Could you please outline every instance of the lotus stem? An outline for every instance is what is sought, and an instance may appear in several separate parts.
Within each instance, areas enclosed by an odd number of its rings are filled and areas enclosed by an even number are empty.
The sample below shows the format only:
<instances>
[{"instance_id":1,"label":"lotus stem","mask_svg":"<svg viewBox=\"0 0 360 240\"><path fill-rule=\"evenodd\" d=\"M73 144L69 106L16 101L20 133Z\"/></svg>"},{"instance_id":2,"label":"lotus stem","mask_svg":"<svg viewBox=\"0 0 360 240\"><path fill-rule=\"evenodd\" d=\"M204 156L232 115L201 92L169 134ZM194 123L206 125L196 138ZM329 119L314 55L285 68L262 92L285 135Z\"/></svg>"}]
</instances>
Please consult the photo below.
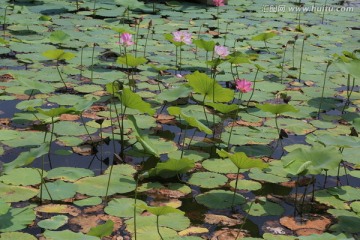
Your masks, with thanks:
<instances>
[{"instance_id":1,"label":"lotus stem","mask_svg":"<svg viewBox=\"0 0 360 240\"><path fill-rule=\"evenodd\" d=\"M325 86L328 70L330 66L332 63L332 61L329 61L327 64L325 71L323 82L322 91L321 97L319 105L318 114L318 120L320 117L320 113L322 105L324 94Z\"/></svg>"},{"instance_id":2,"label":"lotus stem","mask_svg":"<svg viewBox=\"0 0 360 240\"><path fill-rule=\"evenodd\" d=\"M267 42L264 40L265 47L268 53L270 53L268 46L267 47Z\"/></svg>"},{"instance_id":3,"label":"lotus stem","mask_svg":"<svg viewBox=\"0 0 360 240\"><path fill-rule=\"evenodd\" d=\"M239 236L246 222L249 215L249 213L252 207L254 202L252 201L250 204L248 211L247 210L246 215L241 226L240 227L239 231L236 237L235 236L235 240L238 239Z\"/></svg>"},{"instance_id":4,"label":"lotus stem","mask_svg":"<svg viewBox=\"0 0 360 240\"><path fill-rule=\"evenodd\" d=\"M191 143L194 137L197 130L195 129L197 128L195 128L193 133L191 137L188 145L188 149L190 149Z\"/></svg>"},{"instance_id":5,"label":"lotus stem","mask_svg":"<svg viewBox=\"0 0 360 240\"><path fill-rule=\"evenodd\" d=\"M299 75L298 79L300 83L301 78L302 68L302 64L303 56L305 41L307 40L307 36L305 36L303 40L301 52L300 61L299 71Z\"/></svg>"},{"instance_id":6,"label":"lotus stem","mask_svg":"<svg viewBox=\"0 0 360 240\"><path fill-rule=\"evenodd\" d=\"M281 80L281 84L283 84L283 75L284 69L285 57L287 49L288 41L285 46L283 57L283 60L281 66L281 74L280 78Z\"/></svg>"},{"instance_id":7,"label":"lotus stem","mask_svg":"<svg viewBox=\"0 0 360 240\"><path fill-rule=\"evenodd\" d=\"M249 99L247 103L247 106L245 107L249 107L250 102L254 94L256 82L256 80L259 70L258 66L257 68L253 82L253 86L251 94Z\"/></svg>"},{"instance_id":8,"label":"lotus stem","mask_svg":"<svg viewBox=\"0 0 360 240\"><path fill-rule=\"evenodd\" d=\"M238 179L240 171L240 168L238 168L236 178L234 191L232 199L231 207L233 210L234 212L234 205L235 199L237 188L238 183Z\"/></svg>"},{"instance_id":9,"label":"lotus stem","mask_svg":"<svg viewBox=\"0 0 360 240\"><path fill-rule=\"evenodd\" d=\"M324 23L325 9L327 4L327 0L325 0L324 7L323 6L323 11L321 23L322 25Z\"/></svg>"},{"instance_id":10,"label":"lotus stem","mask_svg":"<svg viewBox=\"0 0 360 240\"><path fill-rule=\"evenodd\" d=\"M137 221L136 216L137 218L136 214L137 200L138 189L139 177L137 176L136 180L136 184L134 196L134 209L133 213L134 227L134 240L138 239L137 238Z\"/></svg>"},{"instance_id":11,"label":"lotus stem","mask_svg":"<svg viewBox=\"0 0 360 240\"><path fill-rule=\"evenodd\" d=\"M83 45L85 46L82 46L81 50L80 59L80 82L82 80L83 66L83 53L84 47L87 45Z\"/></svg>"},{"instance_id":12,"label":"lotus stem","mask_svg":"<svg viewBox=\"0 0 360 240\"><path fill-rule=\"evenodd\" d=\"M66 92L68 90L67 86L63 78L59 69L59 65L57 60L57 62L56 67L61 80L64 85Z\"/></svg>"},{"instance_id":13,"label":"lotus stem","mask_svg":"<svg viewBox=\"0 0 360 240\"><path fill-rule=\"evenodd\" d=\"M83 117L82 113L80 113L80 118L83 125L87 133L89 138L90 138L91 142L93 142L93 140L89 132Z\"/></svg>"},{"instance_id":14,"label":"lotus stem","mask_svg":"<svg viewBox=\"0 0 360 240\"><path fill-rule=\"evenodd\" d=\"M147 33L144 46L144 57L146 57L146 51L147 43L149 36L150 30L152 26L152 20L150 20L148 24Z\"/></svg>"},{"instance_id":15,"label":"lotus stem","mask_svg":"<svg viewBox=\"0 0 360 240\"><path fill-rule=\"evenodd\" d=\"M136 24L135 29L136 27L135 43L135 50L134 48L135 52L135 57L137 57L137 53L138 39L140 24L140 20L136 19Z\"/></svg>"},{"instance_id":16,"label":"lotus stem","mask_svg":"<svg viewBox=\"0 0 360 240\"><path fill-rule=\"evenodd\" d=\"M229 136L227 144L227 149L229 152L230 148L230 142L232 134L232 131L234 126L236 122L235 120L235 123L232 124L231 127ZM239 92L238 101L238 105L239 105L237 110L236 113L235 118L237 121L239 110L240 110L239 106L240 108L241 97L242 99L242 92Z\"/></svg>"},{"instance_id":17,"label":"lotus stem","mask_svg":"<svg viewBox=\"0 0 360 240\"><path fill-rule=\"evenodd\" d=\"M183 139L182 149L181 153L181 157L180 158L184 157L183 156L184 151L185 147L185 143L187 130L188 128L188 123L185 128Z\"/></svg>"},{"instance_id":18,"label":"lotus stem","mask_svg":"<svg viewBox=\"0 0 360 240\"><path fill-rule=\"evenodd\" d=\"M51 132L49 145L48 158L50 159L51 148L52 138L53 140L54 128L54 117L51 117L51 126L52 124L51 128Z\"/></svg>"},{"instance_id":19,"label":"lotus stem","mask_svg":"<svg viewBox=\"0 0 360 240\"><path fill-rule=\"evenodd\" d=\"M44 171L43 167L41 173L40 170L36 168L34 169L37 170L40 176L41 183L40 186L40 204L42 204L42 187L44 184L45 189L47 192L50 198L51 202L53 201L53 200L48 188L47 187L45 182L43 178L43 171Z\"/></svg>"},{"instance_id":20,"label":"lotus stem","mask_svg":"<svg viewBox=\"0 0 360 240\"><path fill-rule=\"evenodd\" d=\"M93 11L93 17L96 13L96 0L94 0Z\"/></svg>"},{"instance_id":21,"label":"lotus stem","mask_svg":"<svg viewBox=\"0 0 360 240\"><path fill-rule=\"evenodd\" d=\"M203 109L205 116L207 124L209 127L209 123L208 118L206 112L205 103L204 105L205 101L206 95L205 93L202 103L203 105Z\"/></svg>"},{"instance_id":22,"label":"lotus stem","mask_svg":"<svg viewBox=\"0 0 360 240\"><path fill-rule=\"evenodd\" d=\"M297 177L295 184L295 191L294 206L294 217L296 216L297 206L298 191L298 187L299 179L300 178L298 174Z\"/></svg>"},{"instance_id":23,"label":"lotus stem","mask_svg":"<svg viewBox=\"0 0 360 240\"><path fill-rule=\"evenodd\" d=\"M231 22L227 22L225 30L224 43L223 45L225 46L226 44L228 29L228 27Z\"/></svg>"},{"instance_id":24,"label":"lotus stem","mask_svg":"<svg viewBox=\"0 0 360 240\"><path fill-rule=\"evenodd\" d=\"M93 72L94 68L93 70L94 66L94 56L95 48L96 44L94 43L93 45L92 54L91 69L91 77L90 78L92 83L93 79Z\"/></svg>"},{"instance_id":25,"label":"lotus stem","mask_svg":"<svg viewBox=\"0 0 360 240\"><path fill-rule=\"evenodd\" d=\"M160 232L159 225L159 217L157 214L156 219L156 221L157 231L161 239L161 240L165 240L164 239L161 234Z\"/></svg>"},{"instance_id":26,"label":"lotus stem","mask_svg":"<svg viewBox=\"0 0 360 240\"><path fill-rule=\"evenodd\" d=\"M342 115L345 111L345 109L348 105L349 107L350 102L350 98L355 86L355 78L353 78L351 88L350 85L350 81L351 77L349 73L348 75L347 84L347 97L346 101L342 110Z\"/></svg>"}]
</instances>

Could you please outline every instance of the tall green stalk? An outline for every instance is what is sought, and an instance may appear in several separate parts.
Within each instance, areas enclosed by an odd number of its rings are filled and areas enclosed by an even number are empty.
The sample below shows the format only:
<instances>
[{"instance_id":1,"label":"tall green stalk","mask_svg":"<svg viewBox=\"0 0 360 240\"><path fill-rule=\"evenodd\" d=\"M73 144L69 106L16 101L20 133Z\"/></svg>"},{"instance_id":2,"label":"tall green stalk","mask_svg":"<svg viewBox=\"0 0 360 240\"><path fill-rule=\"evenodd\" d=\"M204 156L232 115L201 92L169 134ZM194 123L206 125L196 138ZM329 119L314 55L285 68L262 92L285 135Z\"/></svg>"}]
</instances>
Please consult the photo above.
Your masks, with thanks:
<instances>
[{"instance_id":1,"label":"tall green stalk","mask_svg":"<svg viewBox=\"0 0 360 240\"><path fill-rule=\"evenodd\" d=\"M239 172L240 174L240 168L238 168L236 176L235 186L233 195L232 200L231 207L233 210L234 206L234 205L236 194L238 182Z\"/></svg>"},{"instance_id":2,"label":"tall green stalk","mask_svg":"<svg viewBox=\"0 0 360 240\"><path fill-rule=\"evenodd\" d=\"M300 62L299 71L299 75L298 79L300 83L302 71L302 64L303 56L305 41L307 40L308 36L306 35L303 39L302 47L301 51Z\"/></svg>"},{"instance_id":3,"label":"tall green stalk","mask_svg":"<svg viewBox=\"0 0 360 240\"><path fill-rule=\"evenodd\" d=\"M320 113L323 101L325 86L326 82L327 74L329 68L332 63L332 61L328 61L325 71L323 82L321 97L318 110L318 120L320 117Z\"/></svg>"},{"instance_id":4,"label":"tall green stalk","mask_svg":"<svg viewBox=\"0 0 360 240\"><path fill-rule=\"evenodd\" d=\"M145 39L144 50L144 57L146 57L146 49L149 36L150 31L152 26L152 20L150 20L148 24L147 30L147 34Z\"/></svg>"},{"instance_id":5,"label":"tall green stalk","mask_svg":"<svg viewBox=\"0 0 360 240\"><path fill-rule=\"evenodd\" d=\"M64 85L65 89L66 92L68 89L68 88L61 74L59 67L59 62L57 59L56 67L61 80Z\"/></svg>"},{"instance_id":6,"label":"tall green stalk","mask_svg":"<svg viewBox=\"0 0 360 240\"><path fill-rule=\"evenodd\" d=\"M257 68L253 82L252 91L248 101L247 106L248 107L253 96L255 90L256 80L258 73L260 69L258 66Z\"/></svg>"},{"instance_id":7,"label":"tall green stalk","mask_svg":"<svg viewBox=\"0 0 360 240\"><path fill-rule=\"evenodd\" d=\"M165 240L164 239L161 234L160 232L159 225L159 215L156 215L156 222L157 230L158 234L161 239L161 240Z\"/></svg>"},{"instance_id":8,"label":"tall green stalk","mask_svg":"<svg viewBox=\"0 0 360 240\"><path fill-rule=\"evenodd\" d=\"M347 83L347 91L346 93L347 97L346 101L342 110L342 113L346 112L345 111L345 109L348 105L349 107L350 102L350 98L354 89L355 85L355 78L353 78L352 83L350 88L351 76L352 75L348 74Z\"/></svg>"},{"instance_id":9,"label":"tall green stalk","mask_svg":"<svg viewBox=\"0 0 360 240\"><path fill-rule=\"evenodd\" d=\"M242 96L242 92L240 91L239 90L238 101L238 105L239 105L237 110L236 113L235 117L237 121L239 110L240 112L240 105ZM227 149L229 152L230 148L230 142L232 134L232 132L233 128L235 124L234 122L231 126L230 132L227 144Z\"/></svg>"}]
</instances>

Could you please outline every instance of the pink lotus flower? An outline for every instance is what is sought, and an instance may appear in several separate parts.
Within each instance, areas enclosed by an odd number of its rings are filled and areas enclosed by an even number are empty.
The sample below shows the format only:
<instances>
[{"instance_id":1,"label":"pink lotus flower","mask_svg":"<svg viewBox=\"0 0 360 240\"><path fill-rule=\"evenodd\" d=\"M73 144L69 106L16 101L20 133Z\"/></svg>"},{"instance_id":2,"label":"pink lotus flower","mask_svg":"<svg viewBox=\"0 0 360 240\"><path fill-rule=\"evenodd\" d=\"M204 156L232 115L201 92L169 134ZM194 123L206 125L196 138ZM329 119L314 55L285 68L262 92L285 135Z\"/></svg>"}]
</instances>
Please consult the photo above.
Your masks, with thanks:
<instances>
[{"instance_id":1,"label":"pink lotus flower","mask_svg":"<svg viewBox=\"0 0 360 240\"><path fill-rule=\"evenodd\" d=\"M216 54L221 58L224 58L229 55L229 52L227 47L223 46L215 46L215 50L214 48Z\"/></svg>"},{"instance_id":2,"label":"pink lotus flower","mask_svg":"<svg viewBox=\"0 0 360 240\"><path fill-rule=\"evenodd\" d=\"M117 42L125 47L131 46L131 45L135 44L132 40L132 34L128 33L122 33L120 36L120 40L121 41Z\"/></svg>"},{"instance_id":3,"label":"pink lotus flower","mask_svg":"<svg viewBox=\"0 0 360 240\"><path fill-rule=\"evenodd\" d=\"M213 4L218 7L221 6L225 6L224 1L225 0L213 0Z\"/></svg>"},{"instance_id":4,"label":"pink lotus flower","mask_svg":"<svg viewBox=\"0 0 360 240\"><path fill-rule=\"evenodd\" d=\"M238 79L234 80L236 81L236 89L242 92L242 93L246 93L252 90L251 85L252 87L252 83L251 82L244 79Z\"/></svg>"},{"instance_id":5,"label":"pink lotus flower","mask_svg":"<svg viewBox=\"0 0 360 240\"><path fill-rule=\"evenodd\" d=\"M191 33L190 33L186 31L176 31L172 33L174 37L173 40L176 42L182 42L186 44L191 44L192 42L191 36L192 37Z\"/></svg>"}]
</instances>

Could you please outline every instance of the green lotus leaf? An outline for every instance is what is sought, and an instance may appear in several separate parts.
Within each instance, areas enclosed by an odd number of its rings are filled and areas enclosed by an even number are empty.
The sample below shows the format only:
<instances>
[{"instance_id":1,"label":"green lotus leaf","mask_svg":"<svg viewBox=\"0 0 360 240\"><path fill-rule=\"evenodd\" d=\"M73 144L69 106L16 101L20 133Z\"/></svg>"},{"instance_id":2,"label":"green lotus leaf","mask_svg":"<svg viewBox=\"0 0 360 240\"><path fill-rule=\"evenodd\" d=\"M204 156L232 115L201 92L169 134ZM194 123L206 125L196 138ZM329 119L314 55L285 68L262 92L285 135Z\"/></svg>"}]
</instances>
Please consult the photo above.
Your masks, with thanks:
<instances>
[{"instance_id":1,"label":"green lotus leaf","mask_svg":"<svg viewBox=\"0 0 360 240\"><path fill-rule=\"evenodd\" d=\"M72 183L68 183L60 180L56 180L58 181L45 183L46 186L42 186L42 197L43 199L54 200L61 200L70 198L74 197L76 193L77 187L76 185ZM39 195L40 197L40 192Z\"/></svg>"},{"instance_id":2,"label":"green lotus leaf","mask_svg":"<svg viewBox=\"0 0 360 240\"><path fill-rule=\"evenodd\" d=\"M76 233L69 230L58 231L54 231L46 230L44 233L44 235L46 239L57 240L71 239L72 240L99 240L99 238L98 237L86 235L80 232L78 232Z\"/></svg>"},{"instance_id":3,"label":"green lotus leaf","mask_svg":"<svg viewBox=\"0 0 360 240\"><path fill-rule=\"evenodd\" d=\"M64 50L56 49L50 49L52 50L48 50L42 53L43 56L49 59L54 60L70 60L74 58L75 56L76 55L70 52L65 52Z\"/></svg>"},{"instance_id":4,"label":"green lotus leaf","mask_svg":"<svg viewBox=\"0 0 360 240\"><path fill-rule=\"evenodd\" d=\"M161 216L173 213L178 214L184 215L185 214L184 212L180 210L169 206L151 207L144 204L139 204L138 207L143 209L155 215L156 216Z\"/></svg>"},{"instance_id":5,"label":"green lotus leaf","mask_svg":"<svg viewBox=\"0 0 360 240\"><path fill-rule=\"evenodd\" d=\"M355 78L359 79L360 77L360 70L359 66L360 64L360 59L353 59L348 61L344 61L340 59L336 60L338 61L335 61L335 65L342 71L346 74L350 74L351 75Z\"/></svg>"},{"instance_id":6,"label":"green lotus leaf","mask_svg":"<svg viewBox=\"0 0 360 240\"><path fill-rule=\"evenodd\" d=\"M351 186L342 186L338 187L328 188L327 191L329 193L332 195L334 195L341 199L345 201L349 201L360 200L360 192L358 188L355 188Z\"/></svg>"},{"instance_id":7,"label":"green lotus leaf","mask_svg":"<svg viewBox=\"0 0 360 240\"><path fill-rule=\"evenodd\" d=\"M221 174L209 172L197 172L192 174L188 181L188 183L194 185L199 186L203 188L216 188L225 185L228 179L223 175Z\"/></svg>"},{"instance_id":8,"label":"green lotus leaf","mask_svg":"<svg viewBox=\"0 0 360 240\"><path fill-rule=\"evenodd\" d=\"M277 34L274 32L266 32L262 33L251 38L252 40L257 41L265 41L271 38L276 36Z\"/></svg>"},{"instance_id":9,"label":"green lotus leaf","mask_svg":"<svg viewBox=\"0 0 360 240\"><path fill-rule=\"evenodd\" d=\"M88 133L91 134L95 133L97 130L97 129L90 127L85 128L81 123L77 122L63 121L59 121L61 122L54 123L54 132L55 134L65 136L65 135L70 136L76 136L87 135Z\"/></svg>"},{"instance_id":10,"label":"green lotus leaf","mask_svg":"<svg viewBox=\"0 0 360 240\"><path fill-rule=\"evenodd\" d=\"M68 217L64 215L57 215L55 216L54 216L49 219L47 219L39 221L37 225L42 228L50 230L55 230L66 224L68 221Z\"/></svg>"},{"instance_id":11,"label":"green lotus leaf","mask_svg":"<svg viewBox=\"0 0 360 240\"><path fill-rule=\"evenodd\" d=\"M35 206L31 205L23 208L12 208L5 214L4 215L0 215L0 232L11 232L20 230L24 229L34 221L36 217L34 210L32 208Z\"/></svg>"},{"instance_id":12,"label":"green lotus leaf","mask_svg":"<svg viewBox=\"0 0 360 240\"><path fill-rule=\"evenodd\" d=\"M342 159L341 153L334 147L318 148L320 147L313 147L310 149L305 149L299 148L291 152L282 158L281 160L286 171L293 175L310 174L320 174L324 170L329 170L337 168Z\"/></svg>"},{"instance_id":13,"label":"green lotus leaf","mask_svg":"<svg viewBox=\"0 0 360 240\"><path fill-rule=\"evenodd\" d=\"M185 77L188 81L190 86L193 88L196 93L199 93L203 95L206 99L210 101L214 100L216 102L228 102L232 100L234 96L234 91L230 89L224 88L213 79L207 76L206 74L196 71L195 73L189 74Z\"/></svg>"},{"instance_id":14,"label":"green lotus leaf","mask_svg":"<svg viewBox=\"0 0 360 240\"><path fill-rule=\"evenodd\" d=\"M134 207L135 199L129 198L118 198L120 199L115 199L111 200L105 208L104 211L108 214L114 216L127 218L135 216L134 215ZM143 211L143 209L137 207L136 209L136 213L140 215ZM137 204L146 204L144 201L137 199Z\"/></svg>"},{"instance_id":15,"label":"green lotus leaf","mask_svg":"<svg viewBox=\"0 0 360 240\"><path fill-rule=\"evenodd\" d=\"M100 239L103 237L111 235L111 234L113 231L114 223L112 220L108 220L103 224L101 224L95 227L91 228L87 235L99 237Z\"/></svg>"},{"instance_id":16,"label":"green lotus leaf","mask_svg":"<svg viewBox=\"0 0 360 240\"><path fill-rule=\"evenodd\" d=\"M265 172L257 168L252 168L250 171L249 175L250 179L272 183L278 183L285 182L289 181L289 179L285 177Z\"/></svg>"},{"instance_id":17,"label":"green lotus leaf","mask_svg":"<svg viewBox=\"0 0 360 240\"><path fill-rule=\"evenodd\" d=\"M61 43L69 39L70 37L70 35L60 30L56 30L58 31L55 31L51 33L49 38L52 43Z\"/></svg>"},{"instance_id":18,"label":"green lotus leaf","mask_svg":"<svg viewBox=\"0 0 360 240\"><path fill-rule=\"evenodd\" d=\"M216 110L220 112L225 114L228 113L232 112L238 109L239 109L239 105L235 104L229 104L231 105L220 103L218 103L206 102L205 105L212 107Z\"/></svg>"},{"instance_id":19,"label":"green lotus leaf","mask_svg":"<svg viewBox=\"0 0 360 240\"><path fill-rule=\"evenodd\" d=\"M136 138L139 143L140 141L140 143L146 152L157 157L159 157L159 154L157 150L154 146L153 144L148 137L148 136L142 134L137 124L136 119L133 115L129 115L128 118L132 123L134 127L135 131Z\"/></svg>"},{"instance_id":20,"label":"green lotus leaf","mask_svg":"<svg viewBox=\"0 0 360 240\"><path fill-rule=\"evenodd\" d=\"M161 162L157 163L156 167L149 170L149 176L160 176L164 178L168 178L173 177L179 174L182 174L187 172L195 166L195 165L194 161L186 158L181 158L183 159L170 159L165 162Z\"/></svg>"},{"instance_id":21,"label":"green lotus leaf","mask_svg":"<svg viewBox=\"0 0 360 240\"><path fill-rule=\"evenodd\" d=\"M239 181L238 179L238 184L237 189L242 190L255 191L261 189L262 187L261 183L260 183L256 181L240 179ZM235 188L235 186L236 180L234 180L230 182L230 186L233 188Z\"/></svg>"},{"instance_id":22,"label":"green lotus leaf","mask_svg":"<svg viewBox=\"0 0 360 240\"><path fill-rule=\"evenodd\" d=\"M360 132L360 118L356 118L353 120L353 124L352 124L355 129L359 134Z\"/></svg>"},{"instance_id":23,"label":"green lotus leaf","mask_svg":"<svg viewBox=\"0 0 360 240\"><path fill-rule=\"evenodd\" d=\"M10 171L15 168L25 166L30 164L37 158L42 156L47 153L48 153L49 148L49 144L47 143L43 143L37 148L32 148L28 151L20 153L18 157L14 160L8 163L6 163L3 165L4 169L4 173L8 173Z\"/></svg>"},{"instance_id":24,"label":"green lotus leaf","mask_svg":"<svg viewBox=\"0 0 360 240\"><path fill-rule=\"evenodd\" d=\"M159 221L160 231L162 236L167 239L171 239L174 237L178 236L176 231L180 231L186 229L190 224L190 220L182 214L174 213L170 213L159 217ZM151 239L160 240L157 230L156 225L156 215L151 215L149 216L137 216L136 220L137 224L137 237L142 240ZM126 230L133 234L134 230L134 219L130 219L124 222L127 224Z\"/></svg>"},{"instance_id":25,"label":"green lotus leaf","mask_svg":"<svg viewBox=\"0 0 360 240\"><path fill-rule=\"evenodd\" d=\"M79 180L75 182L78 188L77 192L91 196L106 196L106 188L103 186L107 186L109 179L109 174L102 175L93 177L86 177ZM112 174L110 179L110 183L108 193L108 195L112 195L116 193L125 193L130 192L134 190L136 185L135 181L133 177L122 175L116 174Z\"/></svg>"},{"instance_id":26,"label":"green lotus leaf","mask_svg":"<svg viewBox=\"0 0 360 240\"><path fill-rule=\"evenodd\" d=\"M229 153L224 150L217 150L216 152L218 153L220 157L227 157L235 164L237 168L242 169L246 169L257 168L262 169L268 167L268 164L263 162L263 160L259 159L254 159L247 157L245 153L241 152L238 152L233 154Z\"/></svg>"},{"instance_id":27,"label":"green lotus leaf","mask_svg":"<svg viewBox=\"0 0 360 240\"><path fill-rule=\"evenodd\" d=\"M66 108L63 106L61 106L57 108L53 108L49 110L45 110L38 108L35 109L40 113L49 117L56 117L61 115L61 114L74 112L74 108Z\"/></svg>"},{"instance_id":28,"label":"green lotus leaf","mask_svg":"<svg viewBox=\"0 0 360 240\"><path fill-rule=\"evenodd\" d=\"M21 84L22 85L29 88L30 89L37 90L43 93L49 93L54 92L55 89L51 84L31 79L33 80L31 80L23 78L18 78L17 81L19 81Z\"/></svg>"},{"instance_id":29,"label":"green lotus leaf","mask_svg":"<svg viewBox=\"0 0 360 240\"><path fill-rule=\"evenodd\" d=\"M83 199L75 201L74 200L74 204L78 206L93 206L98 205L102 203L102 199L99 197L90 197L88 198Z\"/></svg>"},{"instance_id":30,"label":"green lotus leaf","mask_svg":"<svg viewBox=\"0 0 360 240\"><path fill-rule=\"evenodd\" d=\"M220 173L237 173L237 167L233 165L235 164L228 158L224 158L226 159L208 159L202 162L202 167L209 171Z\"/></svg>"},{"instance_id":31,"label":"green lotus leaf","mask_svg":"<svg viewBox=\"0 0 360 240\"><path fill-rule=\"evenodd\" d=\"M9 210L10 208L10 203L6 203L4 200L0 199L0 215L6 214Z\"/></svg>"},{"instance_id":32,"label":"green lotus leaf","mask_svg":"<svg viewBox=\"0 0 360 240\"><path fill-rule=\"evenodd\" d=\"M193 127L197 127L200 131L205 132L205 133L210 135L212 134L212 130L210 129L194 117L188 115L181 111L182 110L178 107L170 107L167 109L170 115L179 116L186 121L189 125Z\"/></svg>"},{"instance_id":33,"label":"green lotus leaf","mask_svg":"<svg viewBox=\"0 0 360 240\"><path fill-rule=\"evenodd\" d=\"M181 86L174 88L166 89L156 96L156 99L163 101L171 102L176 100L180 98L183 98L188 97L191 92L191 88L185 85L181 85Z\"/></svg>"},{"instance_id":34,"label":"green lotus leaf","mask_svg":"<svg viewBox=\"0 0 360 240\"><path fill-rule=\"evenodd\" d=\"M11 185L19 185L26 186L35 185L41 183L41 177L39 173L41 172L36 169L30 168L17 168L12 170L1 176L0 177L0 181ZM44 178L46 176L46 172L44 170L43 174Z\"/></svg>"},{"instance_id":35,"label":"green lotus leaf","mask_svg":"<svg viewBox=\"0 0 360 240\"><path fill-rule=\"evenodd\" d=\"M291 105L287 104L274 104L267 103L263 104L258 104L255 106L263 111L268 112L275 114L281 114L287 112L298 112L298 110Z\"/></svg>"},{"instance_id":36,"label":"green lotus leaf","mask_svg":"<svg viewBox=\"0 0 360 240\"><path fill-rule=\"evenodd\" d=\"M122 91L122 92L119 97L119 98L121 102L125 107L135 109L141 111L139 112L148 113L149 115L153 115L155 112L156 111L150 107L152 106L148 103L142 100L142 98L137 94L133 92L128 88L124 88Z\"/></svg>"},{"instance_id":37,"label":"green lotus leaf","mask_svg":"<svg viewBox=\"0 0 360 240\"><path fill-rule=\"evenodd\" d=\"M266 201L260 201L256 203L247 203L243 205L243 210L247 212L252 216L278 216L284 213L284 208L278 204L268 201L264 200Z\"/></svg>"},{"instance_id":38,"label":"green lotus leaf","mask_svg":"<svg viewBox=\"0 0 360 240\"><path fill-rule=\"evenodd\" d=\"M320 234L314 234L307 236L302 236L296 237L296 239L303 240L348 240L353 239L348 237L347 238L346 234L342 233L337 235L335 235L328 233L324 233ZM278 239L277 237L276 239Z\"/></svg>"},{"instance_id":39,"label":"green lotus leaf","mask_svg":"<svg viewBox=\"0 0 360 240\"><path fill-rule=\"evenodd\" d=\"M47 179L58 179L66 181L73 182L81 178L90 176L94 176L94 172L92 170L83 168L67 167L59 167L50 170L47 175Z\"/></svg>"},{"instance_id":40,"label":"green lotus leaf","mask_svg":"<svg viewBox=\"0 0 360 240\"><path fill-rule=\"evenodd\" d=\"M230 208L232 205L232 201L234 193L230 191L220 190L211 190L211 191L201 194L197 195L195 198L198 203L204 205L209 208L214 209L223 209ZM245 198L241 195L236 193L235 195L235 199L234 204L237 205L242 204L245 202Z\"/></svg>"},{"instance_id":41,"label":"green lotus leaf","mask_svg":"<svg viewBox=\"0 0 360 240\"><path fill-rule=\"evenodd\" d=\"M118 57L116 62L119 64L123 64L128 66L131 67L136 67L143 64L147 62L147 59L143 57L136 57L131 54L127 54L124 56Z\"/></svg>"},{"instance_id":42,"label":"green lotus leaf","mask_svg":"<svg viewBox=\"0 0 360 240\"><path fill-rule=\"evenodd\" d=\"M360 146L360 140L358 137L348 136L341 136L337 135L337 136L325 134L326 135L323 135L317 136L317 141L321 143L326 146L333 146L345 148L351 148Z\"/></svg>"},{"instance_id":43,"label":"green lotus leaf","mask_svg":"<svg viewBox=\"0 0 360 240\"><path fill-rule=\"evenodd\" d=\"M193 40L193 43L199 48L203 49L208 52L209 52L213 51L216 44L213 40L205 41L207 40L199 39L195 39L197 40Z\"/></svg>"},{"instance_id":44,"label":"green lotus leaf","mask_svg":"<svg viewBox=\"0 0 360 240\"><path fill-rule=\"evenodd\" d=\"M0 239L3 240L12 240L16 239L27 240L38 240L34 236L27 233L17 232L5 232L0 234Z\"/></svg>"},{"instance_id":45,"label":"green lotus leaf","mask_svg":"<svg viewBox=\"0 0 360 240\"><path fill-rule=\"evenodd\" d=\"M325 189L324 190L320 190L315 192L314 197L315 197L315 201L325 205L333 207L337 209L344 209L342 210L350 209L349 205L346 202L331 194Z\"/></svg>"}]
</instances>

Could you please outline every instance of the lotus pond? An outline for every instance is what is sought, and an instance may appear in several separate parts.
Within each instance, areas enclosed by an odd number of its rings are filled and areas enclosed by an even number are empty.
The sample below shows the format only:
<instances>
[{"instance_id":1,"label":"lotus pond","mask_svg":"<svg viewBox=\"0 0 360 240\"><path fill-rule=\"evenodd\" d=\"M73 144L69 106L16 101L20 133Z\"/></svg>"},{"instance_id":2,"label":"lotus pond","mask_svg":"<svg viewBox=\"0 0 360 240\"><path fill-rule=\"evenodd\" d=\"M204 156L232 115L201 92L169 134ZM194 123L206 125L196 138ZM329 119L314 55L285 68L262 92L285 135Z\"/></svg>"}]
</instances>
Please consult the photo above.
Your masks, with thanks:
<instances>
[{"instance_id":1,"label":"lotus pond","mask_svg":"<svg viewBox=\"0 0 360 240\"><path fill-rule=\"evenodd\" d=\"M181 1L91 0L2 0L0 6L1 33L0 46L0 239L15 239L135 239L139 240L174 239L358 239L360 235L360 138L360 95L358 82L360 78L359 39L359 5L354 1L275 1L231 0L224 7L219 0L216 6ZM306 6L313 9L295 11Z\"/></svg>"}]
</instances>

